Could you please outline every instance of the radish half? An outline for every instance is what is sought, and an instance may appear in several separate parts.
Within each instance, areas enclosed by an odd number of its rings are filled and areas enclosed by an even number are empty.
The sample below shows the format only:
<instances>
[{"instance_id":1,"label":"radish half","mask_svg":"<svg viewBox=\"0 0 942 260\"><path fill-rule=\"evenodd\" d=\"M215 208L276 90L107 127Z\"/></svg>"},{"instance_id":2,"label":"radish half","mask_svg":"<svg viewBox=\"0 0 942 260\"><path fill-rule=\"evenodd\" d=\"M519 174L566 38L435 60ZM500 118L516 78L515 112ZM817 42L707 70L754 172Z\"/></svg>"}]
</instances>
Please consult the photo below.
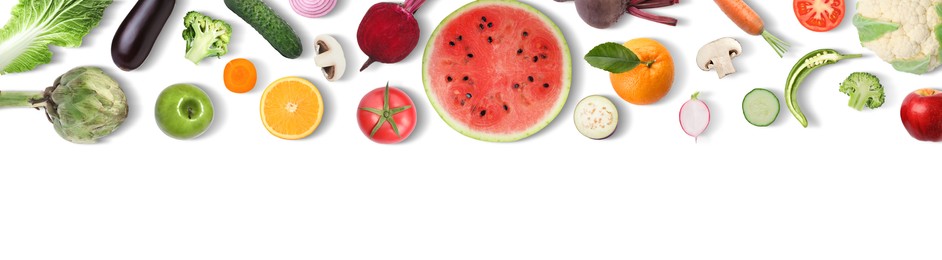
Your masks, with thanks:
<instances>
[{"instance_id":1,"label":"radish half","mask_svg":"<svg viewBox=\"0 0 942 260\"><path fill-rule=\"evenodd\" d=\"M582 99L577 105L574 114L574 119L577 130L586 137L593 139L604 139L610 137L616 130L618 123L618 112L616 107L611 100L603 96L593 95Z\"/></svg>"},{"instance_id":2,"label":"radish half","mask_svg":"<svg viewBox=\"0 0 942 260\"><path fill-rule=\"evenodd\" d=\"M695 138L695 139L705 131L709 125L710 119L710 109L704 102L698 99L699 92L697 92L692 95L690 100L684 103L679 114L679 120L682 128L685 133Z\"/></svg>"}]
</instances>

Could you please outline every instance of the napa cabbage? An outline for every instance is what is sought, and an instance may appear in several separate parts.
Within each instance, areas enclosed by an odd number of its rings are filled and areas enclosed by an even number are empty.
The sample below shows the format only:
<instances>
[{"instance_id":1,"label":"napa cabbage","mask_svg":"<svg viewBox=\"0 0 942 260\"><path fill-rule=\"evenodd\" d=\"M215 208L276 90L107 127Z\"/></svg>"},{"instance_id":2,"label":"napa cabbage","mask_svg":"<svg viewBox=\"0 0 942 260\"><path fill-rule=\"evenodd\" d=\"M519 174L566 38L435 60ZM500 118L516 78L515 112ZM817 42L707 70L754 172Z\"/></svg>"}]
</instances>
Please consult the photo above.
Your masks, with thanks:
<instances>
[{"instance_id":1,"label":"napa cabbage","mask_svg":"<svg viewBox=\"0 0 942 260\"><path fill-rule=\"evenodd\" d=\"M53 53L49 50L49 45L73 48L81 45L84 36L99 24L105 9L111 4L113 0L20 0L18 4L13 8L11 17L5 25L0 30L0 74L6 74L30 71L41 65L51 62Z\"/></svg>"}]
</instances>

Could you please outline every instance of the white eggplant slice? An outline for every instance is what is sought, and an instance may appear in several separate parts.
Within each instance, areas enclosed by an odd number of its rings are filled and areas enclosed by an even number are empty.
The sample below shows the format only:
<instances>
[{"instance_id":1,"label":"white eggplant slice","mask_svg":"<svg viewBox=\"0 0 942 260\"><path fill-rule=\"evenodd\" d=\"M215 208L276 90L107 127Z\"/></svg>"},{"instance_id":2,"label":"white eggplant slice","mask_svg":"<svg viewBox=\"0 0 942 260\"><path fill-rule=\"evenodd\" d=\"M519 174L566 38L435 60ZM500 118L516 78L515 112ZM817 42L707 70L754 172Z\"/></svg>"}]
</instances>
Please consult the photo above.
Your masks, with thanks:
<instances>
[{"instance_id":1,"label":"white eggplant slice","mask_svg":"<svg viewBox=\"0 0 942 260\"><path fill-rule=\"evenodd\" d=\"M604 139L610 137L615 131L618 124L618 112L616 107L612 101L604 96L592 95L581 100L576 106L574 114L574 119L577 130L586 137L593 139Z\"/></svg>"}]
</instances>

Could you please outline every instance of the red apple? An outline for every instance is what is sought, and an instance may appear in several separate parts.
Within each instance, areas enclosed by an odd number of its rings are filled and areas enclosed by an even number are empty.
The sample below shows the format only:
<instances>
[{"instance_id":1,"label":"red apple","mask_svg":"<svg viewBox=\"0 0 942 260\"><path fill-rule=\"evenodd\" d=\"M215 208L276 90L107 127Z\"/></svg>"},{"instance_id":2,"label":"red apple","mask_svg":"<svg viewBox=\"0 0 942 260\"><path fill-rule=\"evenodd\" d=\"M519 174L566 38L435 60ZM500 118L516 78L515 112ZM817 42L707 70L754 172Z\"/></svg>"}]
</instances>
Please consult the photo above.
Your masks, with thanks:
<instances>
[{"instance_id":1,"label":"red apple","mask_svg":"<svg viewBox=\"0 0 942 260\"><path fill-rule=\"evenodd\" d=\"M932 89L920 89L908 95L903 101L900 114L902 122L904 126L912 137L922 141L930 141L937 142L942 141L942 92Z\"/></svg>"}]
</instances>

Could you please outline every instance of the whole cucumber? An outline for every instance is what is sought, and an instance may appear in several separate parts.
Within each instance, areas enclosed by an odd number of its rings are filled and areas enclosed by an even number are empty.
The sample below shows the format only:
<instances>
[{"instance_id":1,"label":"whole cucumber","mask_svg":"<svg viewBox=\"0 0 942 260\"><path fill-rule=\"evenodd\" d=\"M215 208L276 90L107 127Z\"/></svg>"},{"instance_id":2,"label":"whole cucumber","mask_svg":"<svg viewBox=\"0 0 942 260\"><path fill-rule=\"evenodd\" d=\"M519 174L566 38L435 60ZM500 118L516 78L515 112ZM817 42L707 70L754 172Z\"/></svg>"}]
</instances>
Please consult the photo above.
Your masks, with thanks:
<instances>
[{"instance_id":1,"label":"whole cucumber","mask_svg":"<svg viewBox=\"0 0 942 260\"><path fill-rule=\"evenodd\" d=\"M134 70L141 66L147 58L151 51L157 38L173 10L175 5L175 0L138 0L134 7L123 21L115 34L112 44L112 57L115 64L121 69L125 71Z\"/></svg>"},{"instance_id":2,"label":"whole cucumber","mask_svg":"<svg viewBox=\"0 0 942 260\"><path fill-rule=\"evenodd\" d=\"M282 56L292 59L299 57L302 52L302 47L301 40L289 24L283 19L272 9L260 0L224 0L225 3L228 8L250 25L266 39Z\"/></svg>"}]
</instances>

